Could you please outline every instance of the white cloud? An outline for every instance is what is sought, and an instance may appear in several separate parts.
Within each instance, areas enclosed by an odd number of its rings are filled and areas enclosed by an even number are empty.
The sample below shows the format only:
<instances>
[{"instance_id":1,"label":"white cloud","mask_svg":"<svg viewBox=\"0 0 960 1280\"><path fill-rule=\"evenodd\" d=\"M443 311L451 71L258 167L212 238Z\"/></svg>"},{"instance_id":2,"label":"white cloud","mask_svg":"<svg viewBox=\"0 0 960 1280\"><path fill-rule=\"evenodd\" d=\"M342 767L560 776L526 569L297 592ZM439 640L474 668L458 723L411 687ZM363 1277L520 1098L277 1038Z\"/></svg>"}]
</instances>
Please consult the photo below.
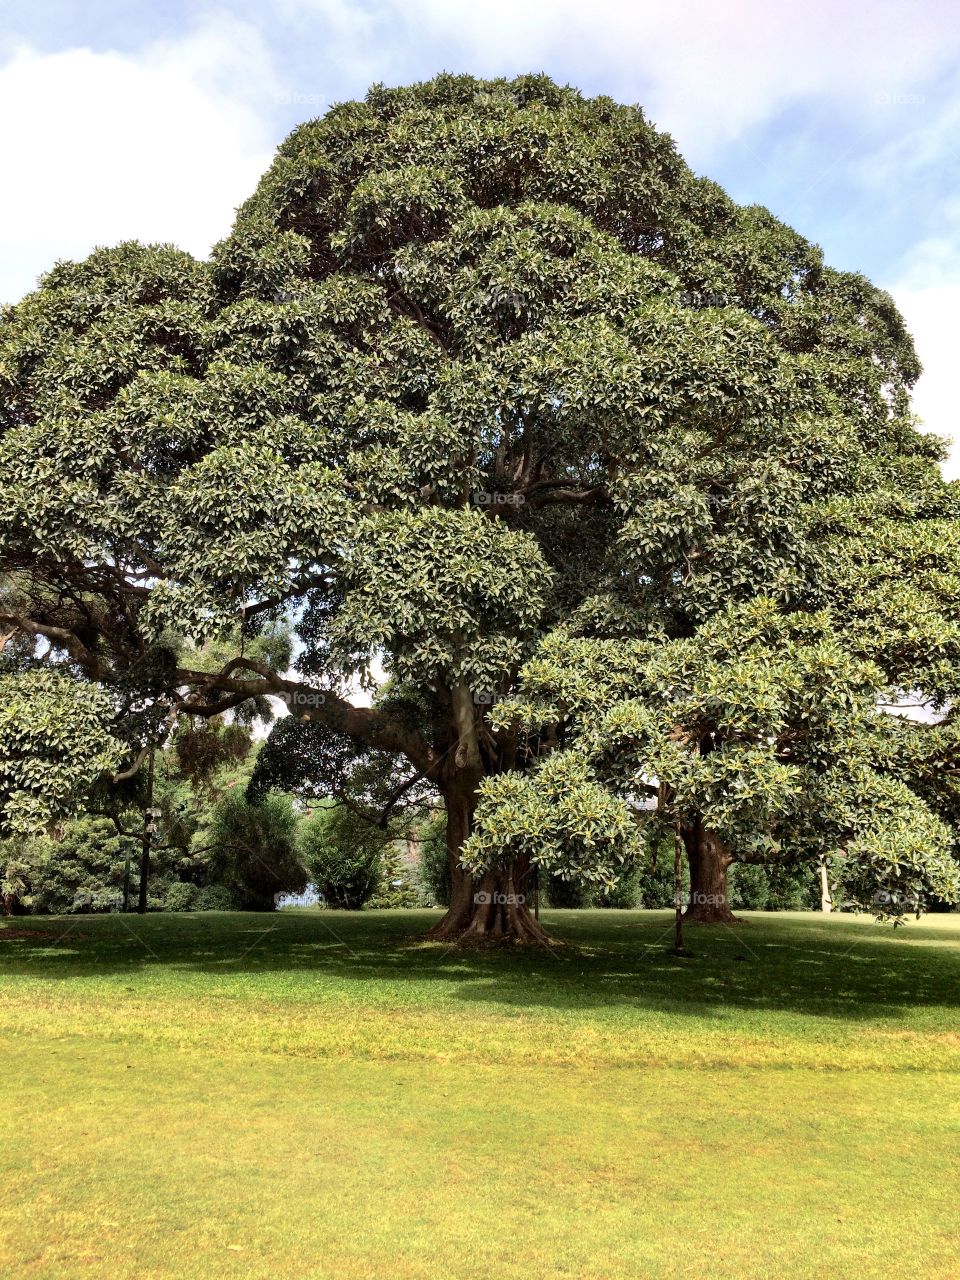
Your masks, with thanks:
<instances>
[{"instance_id":1,"label":"white cloud","mask_svg":"<svg viewBox=\"0 0 960 1280\"><path fill-rule=\"evenodd\" d=\"M250 192L269 163L276 140L270 136L269 119L280 89L261 39L252 27L227 16L201 25L184 38L149 45L135 55L74 49L48 55L22 45L0 69L0 166L7 190L0 243L0 302L16 301L56 259L84 257L94 246L129 239L172 242L201 256L230 228L233 210Z\"/></svg>"},{"instance_id":2,"label":"white cloud","mask_svg":"<svg viewBox=\"0 0 960 1280\"><path fill-rule=\"evenodd\" d=\"M687 157L700 165L716 146L732 141L797 102L817 98L857 114L873 116L907 96L922 93L924 80L950 66L960 42L960 28L952 30L936 0L919 0L906 12L900 0L875 0L867 15L861 5L838 5L835 0L809 0L803 5L770 4L769 0L675 0L669 4L636 0L405 0L384 0L364 11L377 17L381 37L407 27L399 42L442 51L447 69L499 75L538 69L559 77L571 73L593 87L602 74L603 90L627 100L640 100L656 124L674 134ZM326 22L344 8L341 0L285 0L285 8Z\"/></svg>"},{"instance_id":3,"label":"white cloud","mask_svg":"<svg viewBox=\"0 0 960 1280\"><path fill-rule=\"evenodd\" d=\"M913 408L923 421L925 429L956 441L944 472L952 479L960 476L960 419L957 377L957 317L960 312L960 282L915 289L895 288L892 292L912 334L924 369L913 396Z\"/></svg>"},{"instance_id":4,"label":"white cloud","mask_svg":"<svg viewBox=\"0 0 960 1280\"><path fill-rule=\"evenodd\" d=\"M411 45L399 38L403 24L399 17L390 13L390 0L380 10L374 5L361 4L351 0L277 0L272 4L278 17L292 23L298 40L307 42L310 49L309 68L310 82L308 87L301 85L289 86L291 92L321 93L323 105L330 106L329 89L332 82L345 87L350 97L362 96L371 84L385 78L401 83L410 79L409 66ZM386 17L389 23L389 33L378 33L378 25ZM302 24L305 17L311 24L307 30Z\"/></svg>"},{"instance_id":5,"label":"white cloud","mask_svg":"<svg viewBox=\"0 0 960 1280\"><path fill-rule=\"evenodd\" d=\"M895 283L889 287L913 337L924 371L914 391L913 406L927 430L955 441L945 472L952 478L960 478L960 395L957 382L957 332L960 307L960 203L947 201L942 207L943 217L939 235L916 243L903 258L895 274Z\"/></svg>"}]
</instances>

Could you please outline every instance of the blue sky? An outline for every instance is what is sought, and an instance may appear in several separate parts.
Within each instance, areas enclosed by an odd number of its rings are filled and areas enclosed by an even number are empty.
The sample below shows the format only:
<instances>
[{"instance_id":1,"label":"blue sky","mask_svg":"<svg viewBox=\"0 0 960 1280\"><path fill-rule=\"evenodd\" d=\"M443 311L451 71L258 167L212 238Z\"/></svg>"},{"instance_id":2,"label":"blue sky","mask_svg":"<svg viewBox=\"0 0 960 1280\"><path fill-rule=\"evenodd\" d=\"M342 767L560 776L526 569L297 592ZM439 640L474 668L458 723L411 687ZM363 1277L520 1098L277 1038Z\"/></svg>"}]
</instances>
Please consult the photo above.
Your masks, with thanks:
<instances>
[{"instance_id":1,"label":"blue sky","mask_svg":"<svg viewBox=\"0 0 960 1280\"><path fill-rule=\"evenodd\" d=\"M290 128L342 99L361 96L370 82L404 83L446 70L496 76L538 70L584 90L642 104L658 126L672 133L688 161L744 203L761 203L823 247L833 265L862 271L894 293L913 329L926 370L915 401L928 427L960 439L953 386L960 290L960 1L808 0L801 5L767 0L637 0L475 0L266 0L260 3L123 3L119 0L7 0L0 23L0 166L7 182L0 225L0 301L15 301L56 258L84 255L95 244L131 237L173 241L201 255L229 229L232 215Z\"/></svg>"}]
</instances>

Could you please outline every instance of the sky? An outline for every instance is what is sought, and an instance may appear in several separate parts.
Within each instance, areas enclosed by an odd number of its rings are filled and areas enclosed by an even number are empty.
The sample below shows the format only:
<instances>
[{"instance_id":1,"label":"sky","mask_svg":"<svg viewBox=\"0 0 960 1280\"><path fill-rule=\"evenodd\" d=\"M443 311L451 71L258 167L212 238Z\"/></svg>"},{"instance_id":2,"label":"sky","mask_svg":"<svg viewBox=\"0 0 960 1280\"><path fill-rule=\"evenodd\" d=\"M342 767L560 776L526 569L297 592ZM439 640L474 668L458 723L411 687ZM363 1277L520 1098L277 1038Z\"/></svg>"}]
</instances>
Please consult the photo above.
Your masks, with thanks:
<instances>
[{"instance_id":1,"label":"sky","mask_svg":"<svg viewBox=\"0 0 960 1280\"><path fill-rule=\"evenodd\" d=\"M831 266L862 272L892 292L907 319L925 369L913 402L927 429L959 440L946 469L960 476L960 425L952 392L960 300L960 0L604 0L238 0L222 4L183 0L5 0L0 21L0 302L17 301L57 259L82 257L96 245L131 239L173 242L202 257L230 228L235 208L251 191L279 142L295 125L346 99L361 97L371 83L405 84L445 71L497 76L541 71L584 92L640 103L656 126L671 133L691 167L722 184L739 203L760 203L822 247Z\"/></svg>"}]
</instances>

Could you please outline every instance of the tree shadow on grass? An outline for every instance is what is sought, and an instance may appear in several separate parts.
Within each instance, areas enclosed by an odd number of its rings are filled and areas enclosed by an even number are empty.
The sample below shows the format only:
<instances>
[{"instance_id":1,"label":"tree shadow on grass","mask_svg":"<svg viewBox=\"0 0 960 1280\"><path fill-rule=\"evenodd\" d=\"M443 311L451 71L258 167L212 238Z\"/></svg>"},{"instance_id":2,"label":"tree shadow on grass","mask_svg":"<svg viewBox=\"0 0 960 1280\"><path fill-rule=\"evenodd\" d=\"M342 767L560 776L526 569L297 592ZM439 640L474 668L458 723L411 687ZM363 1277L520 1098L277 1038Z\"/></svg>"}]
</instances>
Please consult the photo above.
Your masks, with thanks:
<instances>
[{"instance_id":1,"label":"tree shadow on grass","mask_svg":"<svg viewBox=\"0 0 960 1280\"><path fill-rule=\"evenodd\" d=\"M960 917L910 925L896 932L865 917L754 914L741 926L693 926L685 930L690 956L671 955L673 919L669 912L557 911L545 913L546 925L561 945L550 951L527 948L464 950L422 939L436 912L338 912L303 910L266 914L214 913L17 919L0 923L0 975L38 977L57 982L152 972L178 976L196 993L196 975L276 975L393 987L416 984L423 988L423 1005L460 1001L510 1010L592 1010L629 1007L705 1017L722 1016L725 1010L778 1010L850 1021L902 1016L907 1007L960 1007ZM283 994L269 981L263 994Z\"/></svg>"}]
</instances>

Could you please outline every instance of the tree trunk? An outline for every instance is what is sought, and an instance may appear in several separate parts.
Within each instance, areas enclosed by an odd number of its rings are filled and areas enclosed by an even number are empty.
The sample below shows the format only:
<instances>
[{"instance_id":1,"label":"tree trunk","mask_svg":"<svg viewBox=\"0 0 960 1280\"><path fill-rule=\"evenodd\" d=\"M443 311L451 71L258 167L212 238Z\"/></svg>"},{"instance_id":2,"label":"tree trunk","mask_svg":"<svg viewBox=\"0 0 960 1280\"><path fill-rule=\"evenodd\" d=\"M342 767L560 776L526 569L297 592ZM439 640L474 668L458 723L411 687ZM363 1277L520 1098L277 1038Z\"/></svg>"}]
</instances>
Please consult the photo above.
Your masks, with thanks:
<instances>
[{"instance_id":1,"label":"tree trunk","mask_svg":"<svg viewBox=\"0 0 960 1280\"><path fill-rule=\"evenodd\" d=\"M447 819L446 840L451 879L450 903L445 915L428 933L428 937L466 944L488 942L551 945L551 940L529 910L534 880L529 864L514 863L511 867L488 872L477 880L460 866L460 851L471 830L476 801L478 780L466 769L454 775L446 787L444 795Z\"/></svg>"},{"instance_id":2,"label":"tree trunk","mask_svg":"<svg viewBox=\"0 0 960 1280\"><path fill-rule=\"evenodd\" d=\"M827 869L825 861L821 860L820 865L821 899L821 912L828 913L832 911L832 897L829 882Z\"/></svg>"},{"instance_id":3,"label":"tree trunk","mask_svg":"<svg viewBox=\"0 0 960 1280\"><path fill-rule=\"evenodd\" d=\"M732 860L729 850L716 834L706 829L700 821L682 831L690 868L690 896L683 919L689 923L738 923L737 919L730 910L727 885L728 869Z\"/></svg>"}]
</instances>

